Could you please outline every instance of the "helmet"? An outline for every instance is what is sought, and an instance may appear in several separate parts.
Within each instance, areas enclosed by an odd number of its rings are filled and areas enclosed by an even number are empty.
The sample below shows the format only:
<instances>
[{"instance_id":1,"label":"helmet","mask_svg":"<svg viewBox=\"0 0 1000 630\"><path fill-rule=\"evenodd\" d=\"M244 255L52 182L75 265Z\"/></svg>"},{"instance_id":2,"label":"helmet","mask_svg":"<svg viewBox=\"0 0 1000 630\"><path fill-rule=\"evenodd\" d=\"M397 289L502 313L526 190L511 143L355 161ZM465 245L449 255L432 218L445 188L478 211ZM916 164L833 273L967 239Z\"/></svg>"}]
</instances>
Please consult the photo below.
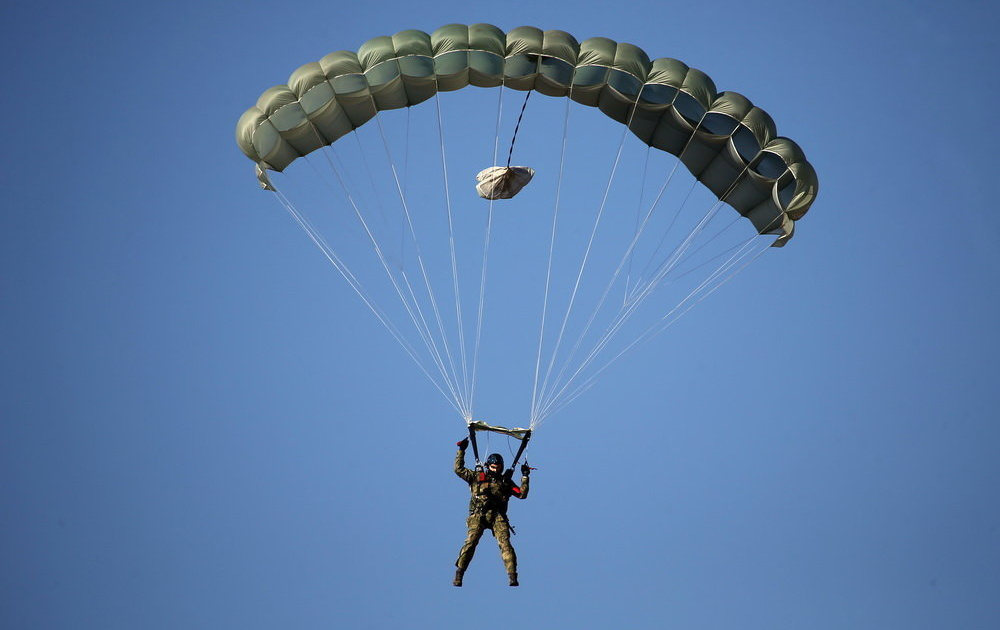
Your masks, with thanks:
<instances>
[{"instance_id":1,"label":"helmet","mask_svg":"<svg viewBox=\"0 0 1000 630\"><path fill-rule=\"evenodd\" d=\"M502 456L498 453L494 453L489 455L486 461L486 465L487 469L492 465L496 464L499 470L503 470L504 466L504 461Z\"/></svg>"}]
</instances>

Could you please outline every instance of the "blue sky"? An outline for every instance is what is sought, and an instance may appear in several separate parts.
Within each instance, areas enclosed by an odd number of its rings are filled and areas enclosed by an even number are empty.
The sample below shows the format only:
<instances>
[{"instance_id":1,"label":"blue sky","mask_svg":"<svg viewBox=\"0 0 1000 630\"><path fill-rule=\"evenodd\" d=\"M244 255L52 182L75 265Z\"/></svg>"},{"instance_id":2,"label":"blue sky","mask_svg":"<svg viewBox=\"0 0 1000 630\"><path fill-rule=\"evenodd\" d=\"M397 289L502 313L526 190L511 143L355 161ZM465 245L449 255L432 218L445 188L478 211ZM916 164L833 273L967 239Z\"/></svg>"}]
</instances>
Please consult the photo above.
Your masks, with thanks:
<instances>
[{"instance_id":1,"label":"blue sky","mask_svg":"<svg viewBox=\"0 0 1000 630\"><path fill-rule=\"evenodd\" d=\"M998 133L984 112L998 101L998 78L984 69L999 57L988 3L773 3L759 7L728 1L708 5L643 3L601 9L568 2L482 7L433 2L342 8L329 3L202 2L146 7L130 3L32 3L0 9L6 69L3 229L0 233L3 345L0 386L0 625L6 628L413 627L488 621L552 628L996 628L1000 622L1000 524L996 370L1000 223L990 201ZM450 586L453 561L463 538L467 491L449 468L464 424L253 176L232 138L236 119L265 90L305 63L385 33L485 21L507 29L524 24L635 43L653 56L677 57L762 106L803 148L820 175L821 194L787 248L769 252L666 331L613 366L589 392L541 426L528 452L536 470L531 498L512 507L522 587L509 589L492 538L485 538L462 590ZM504 401L514 377L492 359L482 398Z\"/></svg>"}]
</instances>

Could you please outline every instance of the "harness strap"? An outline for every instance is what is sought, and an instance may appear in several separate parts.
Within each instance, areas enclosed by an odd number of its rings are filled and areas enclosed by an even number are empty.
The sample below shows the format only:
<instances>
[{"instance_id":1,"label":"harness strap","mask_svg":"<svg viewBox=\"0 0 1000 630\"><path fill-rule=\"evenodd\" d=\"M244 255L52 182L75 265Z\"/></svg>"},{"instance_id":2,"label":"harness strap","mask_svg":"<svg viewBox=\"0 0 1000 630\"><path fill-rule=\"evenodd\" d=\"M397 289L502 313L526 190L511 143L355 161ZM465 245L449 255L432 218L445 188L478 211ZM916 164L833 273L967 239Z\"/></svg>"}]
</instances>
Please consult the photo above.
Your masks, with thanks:
<instances>
[{"instance_id":1,"label":"harness strap","mask_svg":"<svg viewBox=\"0 0 1000 630\"><path fill-rule=\"evenodd\" d=\"M475 463L477 467L481 467L481 464L476 437L476 431L472 424L468 425L470 437L470 441L472 445L475 459Z\"/></svg>"},{"instance_id":2,"label":"harness strap","mask_svg":"<svg viewBox=\"0 0 1000 630\"><path fill-rule=\"evenodd\" d=\"M514 470L530 439L532 431L528 429L521 440L521 443L512 463L506 474L508 478L512 478Z\"/></svg>"}]
</instances>

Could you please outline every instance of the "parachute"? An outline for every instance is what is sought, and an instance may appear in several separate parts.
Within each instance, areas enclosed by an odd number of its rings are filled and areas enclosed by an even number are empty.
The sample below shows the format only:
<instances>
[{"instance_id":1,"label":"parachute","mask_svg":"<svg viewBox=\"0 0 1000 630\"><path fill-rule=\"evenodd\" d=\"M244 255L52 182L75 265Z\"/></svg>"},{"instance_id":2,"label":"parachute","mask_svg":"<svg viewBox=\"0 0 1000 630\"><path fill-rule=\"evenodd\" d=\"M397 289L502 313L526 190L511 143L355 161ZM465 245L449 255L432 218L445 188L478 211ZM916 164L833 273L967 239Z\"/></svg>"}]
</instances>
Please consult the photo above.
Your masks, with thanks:
<instances>
[{"instance_id":1,"label":"parachute","mask_svg":"<svg viewBox=\"0 0 1000 630\"><path fill-rule=\"evenodd\" d=\"M597 36L580 42L567 32L522 26L507 32L489 24L448 25L431 33L409 30L368 40L356 52L340 50L294 70L286 84L270 88L239 119L235 135L240 150L256 164L259 185L271 191L414 362L471 428L479 415L473 405L481 388L491 388L506 402L515 383L528 402L528 432L582 394L618 359L658 334L769 248L785 246L818 194L818 176L795 141L778 135L773 119L739 92L718 91L708 75L673 58L651 58L637 46ZM289 194L295 162L315 159L311 164L334 194L308 204L332 210L331 228L323 231ZM554 98L520 105L526 128L519 136L519 160L533 166L509 166L497 159L507 140L504 98L520 92ZM521 339L532 339L528 356L509 369L521 376L496 377L513 361L507 355ZM471 194L471 178L455 184L454 164L475 166L477 196ZM683 165L698 186L673 192L676 165ZM494 322L504 328L493 343L495 361L479 358ZM428 177L412 173L432 165L441 183L431 197ZM488 104L485 93L468 87L496 89L496 104ZM704 209L691 210L693 197L708 195ZM493 216L495 200L505 200L503 218ZM373 163L380 162L384 180L375 184ZM732 221L718 211L723 204L737 211ZM667 289L679 289L678 297L658 302ZM472 104L448 109L460 94ZM604 123L571 107L604 114ZM414 145L429 155L411 160ZM606 145L576 145L616 137ZM531 311L535 325L521 323ZM363 249L370 262L357 264ZM585 129L573 134L579 117ZM536 209L551 207L546 219ZM492 306L512 309L497 315ZM454 309L441 306L451 297Z\"/></svg>"}]
</instances>

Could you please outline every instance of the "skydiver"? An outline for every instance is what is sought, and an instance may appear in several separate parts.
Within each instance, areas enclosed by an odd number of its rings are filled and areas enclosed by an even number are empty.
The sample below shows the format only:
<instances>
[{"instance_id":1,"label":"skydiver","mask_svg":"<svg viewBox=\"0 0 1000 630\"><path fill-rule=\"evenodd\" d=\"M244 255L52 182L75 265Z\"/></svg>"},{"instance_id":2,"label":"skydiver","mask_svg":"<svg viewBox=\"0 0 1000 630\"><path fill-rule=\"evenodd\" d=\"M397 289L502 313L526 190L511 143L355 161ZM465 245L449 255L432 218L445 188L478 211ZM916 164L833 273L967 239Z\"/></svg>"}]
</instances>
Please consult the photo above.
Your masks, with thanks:
<instances>
[{"instance_id":1,"label":"skydiver","mask_svg":"<svg viewBox=\"0 0 1000 630\"><path fill-rule=\"evenodd\" d=\"M530 469L526 463L521 466L522 476L520 486L514 484L512 480L504 474L504 463L501 454L493 453L486 459L486 469L469 470L465 466L465 452L470 440L466 438L457 443L458 449L454 464L454 472L470 486L471 497L467 522L468 529L466 539L456 562L457 571L453 582L454 586L462 586L464 574L473 557L477 545L485 530L490 529L497 540L501 556L508 574L510 586L518 586L516 554L510 542L511 528L507 515L508 502L512 495L522 500L528 497Z\"/></svg>"}]
</instances>

